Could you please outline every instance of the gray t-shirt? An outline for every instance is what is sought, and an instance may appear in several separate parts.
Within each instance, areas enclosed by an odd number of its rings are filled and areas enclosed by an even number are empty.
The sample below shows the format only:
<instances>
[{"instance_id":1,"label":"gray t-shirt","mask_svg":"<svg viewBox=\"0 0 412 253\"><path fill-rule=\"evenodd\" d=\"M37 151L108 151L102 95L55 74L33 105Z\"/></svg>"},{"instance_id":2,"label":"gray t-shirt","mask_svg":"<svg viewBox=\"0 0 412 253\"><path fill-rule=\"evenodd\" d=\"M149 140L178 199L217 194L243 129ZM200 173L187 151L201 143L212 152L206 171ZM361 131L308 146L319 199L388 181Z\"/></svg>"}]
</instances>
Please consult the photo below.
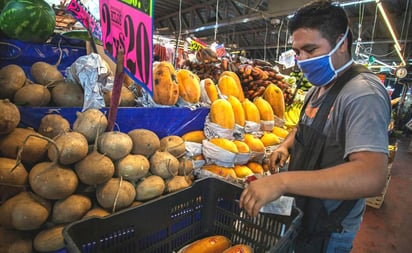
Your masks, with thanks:
<instances>
[{"instance_id":1,"label":"gray t-shirt","mask_svg":"<svg viewBox=\"0 0 412 253\"><path fill-rule=\"evenodd\" d=\"M390 121L391 106L389 96L384 86L376 75L368 73L362 73L351 80L345 85L333 104L332 109L323 132L329 136L334 136L336 140L345 149L343 159L347 159L352 152L365 151L380 152L388 154L388 128ZM356 231L359 229L365 207L365 199L360 199L342 223L345 231ZM310 102L307 106L303 117L302 122L310 125L318 109L328 91L318 98L316 94L320 89L315 87L308 92L305 98L309 98L311 93L315 93ZM337 208L341 201L333 200L324 200L325 208L330 212Z\"/></svg>"}]
</instances>

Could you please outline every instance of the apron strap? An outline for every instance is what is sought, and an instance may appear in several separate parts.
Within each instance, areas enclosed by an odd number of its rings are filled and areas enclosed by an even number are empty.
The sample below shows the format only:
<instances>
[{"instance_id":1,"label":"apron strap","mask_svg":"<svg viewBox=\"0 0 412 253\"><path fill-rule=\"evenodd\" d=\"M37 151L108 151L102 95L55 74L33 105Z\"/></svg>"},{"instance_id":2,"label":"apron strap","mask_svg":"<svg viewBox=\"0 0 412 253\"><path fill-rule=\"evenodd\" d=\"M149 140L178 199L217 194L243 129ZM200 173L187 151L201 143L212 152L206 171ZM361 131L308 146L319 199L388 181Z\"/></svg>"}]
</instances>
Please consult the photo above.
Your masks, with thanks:
<instances>
[{"instance_id":1,"label":"apron strap","mask_svg":"<svg viewBox=\"0 0 412 253\"><path fill-rule=\"evenodd\" d=\"M340 92L347 82L356 76L361 73L370 72L367 68L362 65L352 65L343 75L337 79L335 84L334 84L322 103L311 125L315 129L323 130L325 126L331 108L336 98Z\"/></svg>"}]
</instances>

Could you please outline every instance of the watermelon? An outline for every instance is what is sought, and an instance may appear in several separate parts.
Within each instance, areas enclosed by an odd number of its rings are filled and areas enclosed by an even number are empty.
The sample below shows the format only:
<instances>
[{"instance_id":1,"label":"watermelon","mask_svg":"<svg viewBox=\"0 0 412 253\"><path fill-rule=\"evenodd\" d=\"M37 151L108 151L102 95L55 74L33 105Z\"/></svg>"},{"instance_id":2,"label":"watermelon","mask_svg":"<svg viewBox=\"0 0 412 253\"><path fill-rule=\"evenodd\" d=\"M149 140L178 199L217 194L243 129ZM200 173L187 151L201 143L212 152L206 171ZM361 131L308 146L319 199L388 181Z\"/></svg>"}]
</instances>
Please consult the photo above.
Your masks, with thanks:
<instances>
[{"instance_id":1,"label":"watermelon","mask_svg":"<svg viewBox=\"0 0 412 253\"><path fill-rule=\"evenodd\" d=\"M4 7L0 15L0 28L5 35L11 38L29 42L39 43L44 42L53 34L56 24L56 17L54 11L50 5L43 0L10 0Z\"/></svg>"},{"instance_id":2,"label":"watermelon","mask_svg":"<svg viewBox=\"0 0 412 253\"><path fill-rule=\"evenodd\" d=\"M9 0L0 0L0 12L2 10Z\"/></svg>"}]
</instances>

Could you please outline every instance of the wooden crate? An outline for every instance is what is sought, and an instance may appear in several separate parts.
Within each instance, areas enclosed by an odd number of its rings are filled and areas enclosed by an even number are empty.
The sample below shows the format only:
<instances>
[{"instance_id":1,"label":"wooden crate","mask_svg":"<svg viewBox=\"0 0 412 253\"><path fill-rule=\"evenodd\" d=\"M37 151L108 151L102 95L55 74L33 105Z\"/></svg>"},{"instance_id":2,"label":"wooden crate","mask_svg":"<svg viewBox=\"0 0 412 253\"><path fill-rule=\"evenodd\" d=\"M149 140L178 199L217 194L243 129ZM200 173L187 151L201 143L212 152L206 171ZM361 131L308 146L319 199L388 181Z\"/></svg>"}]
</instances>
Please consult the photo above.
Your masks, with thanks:
<instances>
[{"instance_id":1,"label":"wooden crate","mask_svg":"<svg viewBox=\"0 0 412 253\"><path fill-rule=\"evenodd\" d=\"M388 173L388 175L386 183L384 188L382 192L379 196L374 197L366 198L366 205L375 208L380 208L382 205L384 201L385 195L387 191L391 177L390 173ZM390 171L391 166L392 168L392 163L388 165L388 170Z\"/></svg>"},{"instance_id":2,"label":"wooden crate","mask_svg":"<svg viewBox=\"0 0 412 253\"><path fill-rule=\"evenodd\" d=\"M391 172L392 166L398 147L397 143L394 145L389 145L388 165L387 168L388 170L387 179L386 183L382 192L379 196L374 197L366 198L366 205L370 206L374 208L379 208L382 206L389 184L391 176Z\"/></svg>"}]
</instances>

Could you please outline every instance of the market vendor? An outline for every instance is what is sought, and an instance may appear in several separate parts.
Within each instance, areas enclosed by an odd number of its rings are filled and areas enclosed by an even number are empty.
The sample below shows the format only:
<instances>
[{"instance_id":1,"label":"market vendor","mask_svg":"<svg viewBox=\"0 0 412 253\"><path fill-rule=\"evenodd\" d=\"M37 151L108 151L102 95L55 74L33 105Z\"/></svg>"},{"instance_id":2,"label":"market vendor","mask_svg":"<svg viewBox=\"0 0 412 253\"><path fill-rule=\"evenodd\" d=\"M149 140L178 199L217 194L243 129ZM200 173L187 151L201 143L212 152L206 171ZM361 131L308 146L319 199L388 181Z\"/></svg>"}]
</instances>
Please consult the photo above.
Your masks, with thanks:
<instances>
[{"instance_id":1,"label":"market vendor","mask_svg":"<svg viewBox=\"0 0 412 253\"><path fill-rule=\"evenodd\" d=\"M390 122L391 105L389 96L379 78L362 66L353 63L351 55L352 33L349 27L349 20L343 8L325 1L311 3L299 9L289 22L289 30L293 39L292 46L296 54L297 64L306 77L314 86L306 96L298 127L290 132L286 139L270 156L270 166L284 166L289 157L288 171L264 177L250 183L242 193L240 200L240 207L245 209L248 214L256 216L263 205L284 195L295 195L297 206L304 212L303 221L296 243L295 252L339 252L350 252L356 233L359 229L365 207L365 197L376 196L380 194L387 180L388 139L387 129Z\"/></svg>"}]
</instances>

